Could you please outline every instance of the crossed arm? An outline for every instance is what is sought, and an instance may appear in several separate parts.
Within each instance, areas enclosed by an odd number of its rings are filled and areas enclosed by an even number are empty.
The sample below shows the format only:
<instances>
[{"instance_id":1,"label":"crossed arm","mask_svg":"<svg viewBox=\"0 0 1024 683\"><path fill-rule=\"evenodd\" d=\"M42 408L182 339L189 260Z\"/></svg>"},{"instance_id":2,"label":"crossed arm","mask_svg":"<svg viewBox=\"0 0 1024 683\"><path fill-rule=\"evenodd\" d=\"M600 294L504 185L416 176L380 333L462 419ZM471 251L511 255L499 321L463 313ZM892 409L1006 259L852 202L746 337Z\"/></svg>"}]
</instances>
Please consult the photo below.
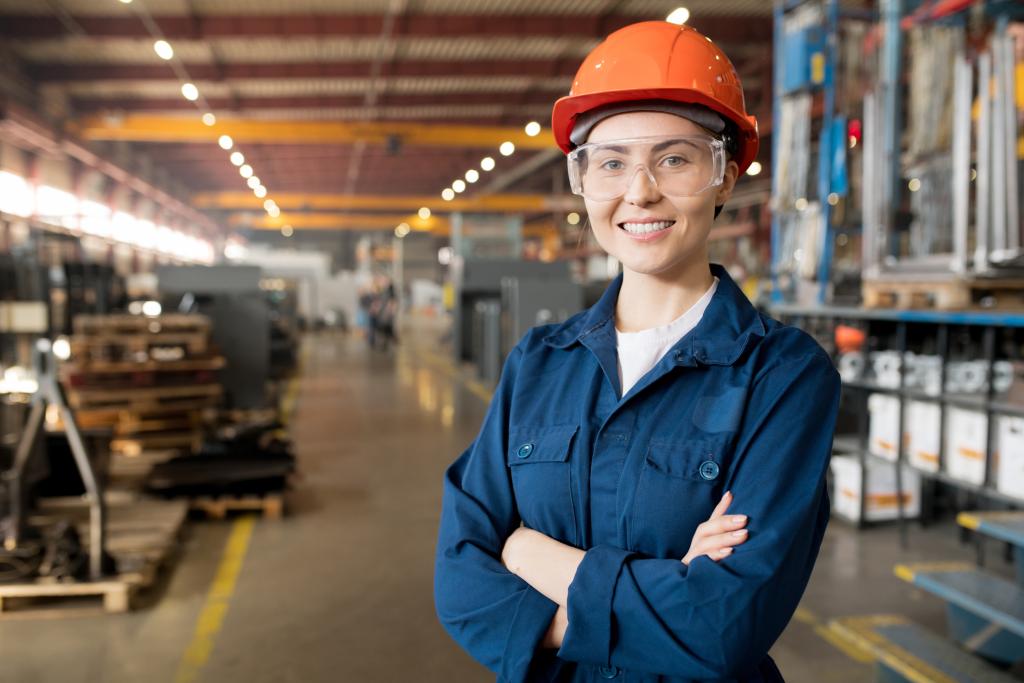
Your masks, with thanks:
<instances>
[{"instance_id":1,"label":"crossed arm","mask_svg":"<svg viewBox=\"0 0 1024 683\"><path fill-rule=\"evenodd\" d=\"M539 532L525 527L519 527L507 539L502 550L501 559L504 566L558 606L555 614L541 644L545 648L560 649L568 624L568 599L569 587L585 554L583 550L562 543ZM747 539L746 515L725 515L732 500L731 492L726 492L708 520L697 528L687 554L681 561L688 566L692 559L704 555L716 562L729 556L734 546L742 543Z\"/></svg>"}]
</instances>

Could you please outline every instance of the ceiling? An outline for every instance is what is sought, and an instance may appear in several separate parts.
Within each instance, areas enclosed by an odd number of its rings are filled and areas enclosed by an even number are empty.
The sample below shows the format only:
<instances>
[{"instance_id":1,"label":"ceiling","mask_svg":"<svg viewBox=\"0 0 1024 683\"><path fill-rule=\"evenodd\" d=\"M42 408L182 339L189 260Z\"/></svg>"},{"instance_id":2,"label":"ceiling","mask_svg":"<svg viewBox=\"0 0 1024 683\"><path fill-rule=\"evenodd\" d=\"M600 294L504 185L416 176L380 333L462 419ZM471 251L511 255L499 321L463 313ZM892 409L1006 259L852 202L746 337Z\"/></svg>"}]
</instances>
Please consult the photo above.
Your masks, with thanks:
<instances>
[{"instance_id":1,"label":"ceiling","mask_svg":"<svg viewBox=\"0 0 1024 683\"><path fill-rule=\"evenodd\" d=\"M518 130L533 119L547 126L553 101L568 91L572 76L583 57L606 34L633 21L665 18L682 0L137 0L127 5L117 0L0 0L0 56L29 85L34 107L54 123L92 131L88 139L101 146L109 132L139 116L154 117L164 131L191 130L204 109L215 113L219 124L204 138L184 133L177 139L140 135L128 142L132 153L165 170L187 194L246 191L245 183L216 142L217 129L237 121L366 123L386 132L393 122L397 131L385 141L329 138L324 142L278 141L270 131L236 143L270 193L436 195L441 212L440 190L491 155L497 167L466 191L467 196L487 191L561 193L559 155L549 150L521 149L507 158L496 153L501 129ZM764 120L770 115L771 3L763 0L689 0L690 24L709 35L732 57L746 87L748 108ZM455 134L444 143L421 143L402 134L397 125L411 123L490 127L490 137ZM170 41L176 56L168 63L155 54L152 43L159 35ZM186 79L198 86L199 102L186 101L179 88Z\"/></svg>"}]
</instances>

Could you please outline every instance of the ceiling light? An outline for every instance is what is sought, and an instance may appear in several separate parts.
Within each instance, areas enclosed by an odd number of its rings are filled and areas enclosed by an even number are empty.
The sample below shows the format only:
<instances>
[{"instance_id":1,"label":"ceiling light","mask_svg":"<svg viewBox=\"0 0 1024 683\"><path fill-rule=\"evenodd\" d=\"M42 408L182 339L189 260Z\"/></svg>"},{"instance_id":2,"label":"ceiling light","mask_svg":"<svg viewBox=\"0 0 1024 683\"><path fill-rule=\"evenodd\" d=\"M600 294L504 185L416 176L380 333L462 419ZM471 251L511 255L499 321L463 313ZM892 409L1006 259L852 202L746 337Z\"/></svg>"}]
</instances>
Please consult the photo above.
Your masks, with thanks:
<instances>
[{"instance_id":1,"label":"ceiling light","mask_svg":"<svg viewBox=\"0 0 1024 683\"><path fill-rule=\"evenodd\" d=\"M276 205L267 210L268 215L273 218L276 218L280 216L280 210Z\"/></svg>"},{"instance_id":2,"label":"ceiling light","mask_svg":"<svg viewBox=\"0 0 1024 683\"><path fill-rule=\"evenodd\" d=\"M253 188L254 195L258 198L262 198L266 196L268 190L263 186L261 185Z\"/></svg>"},{"instance_id":3,"label":"ceiling light","mask_svg":"<svg viewBox=\"0 0 1024 683\"><path fill-rule=\"evenodd\" d=\"M203 123L208 126L211 127L216 124L216 116L210 112L203 114L202 119Z\"/></svg>"},{"instance_id":4,"label":"ceiling light","mask_svg":"<svg viewBox=\"0 0 1024 683\"><path fill-rule=\"evenodd\" d=\"M666 21L673 24L682 25L686 23L690 17L690 13L688 9L684 7L678 7L667 16Z\"/></svg>"},{"instance_id":5,"label":"ceiling light","mask_svg":"<svg viewBox=\"0 0 1024 683\"><path fill-rule=\"evenodd\" d=\"M198 99L199 95L198 88L194 84L190 83L186 83L181 86L181 91L184 97L190 101L194 101Z\"/></svg>"},{"instance_id":6,"label":"ceiling light","mask_svg":"<svg viewBox=\"0 0 1024 683\"><path fill-rule=\"evenodd\" d=\"M485 157L481 162L481 166L482 170L487 171L492 171L495 167L495 160L490 157Z\"/></svg>"},{"instance_id":7,"label":"ceiling light","mask_svg":"<svg viewBox=\"0 0 1024 683\"><path fill-rule=\"evenodd\" d=\"M505 141L500 145L499 152L504 156L509 156L513 154L515 150L514 144L510 141Z\"/></svg>"},{"instance_id":8,"label":"ceiling light","mask_svg":"<svg viewBox=\"0 0 1024 683\"><path fill-rule=\"evenodd\" d=\"M253 175L253 171L252 167L248 164L243 164L239 169L240 175L244 178L249 178Z\"/></svg>"},{"instance_id":9,"label":"ceiling light","mask_svg":"<svg viewBox=\"0 0 1024 683\"><path fill-rule=\"evenodd\" d=\"M265 209L269 211L271 208L277 206L275 201L272 199L267 199L263 204Z\"/></svg>"},{"instance_id":10,"label":"ceiling light","mask_svg":"<svg viewBox=\"0 0 1024 683\"><path fill-rule=\"evenodd\" d=\"M580 214L576 212L572 212L567 215L566 219L569 225L576 225L580 223L581 218Z\"/></svg>"},{"instance_id":11,"label":"ceiling light","mask_svg":"<svg viewBox=\"0 0 1024 683\"><path fill-rule=\"evenodd\" d=\"M920 190L921 186L921 181L917 178L912 178L908 184L908 189L912 192L916 192Z\"/></svg>"},{"instance_id":12,"label":"ceiling light","mask_svg":"<svg viewBox=\"0 0 1024 683\"><path fill-rule=\"evenodd\" d=\"M227 150L231 149L233 146L233 141L231 137L227 135L221 135L218 140L218 144L222 149Z\"/></svg>"},{"instance_id":13,"label":"ceiling light","mask_svg":"<svg viewBox=\"0 0 1024 683\"><path fill-rule=\"evenodd\" d=\"M447 201L451 201L455 196L455 191L451 188L445 188L441 193L443 200Z\"/></svg>"},{"instance_id":14,"label":"ceiling light","mask_svg":"<svg viewBox=\"0 0 1024 683\"><path fill-rule=\"evenodd\" d=\"M121 0L119 1L123 4L129 4L133 1L131 0Z\"/></svg>"},{"instance_id":15,"label":"ceiling light","mask_svg":"<svg viewBox=\"0 0 1024 683\"><path fill-rule=\"evenodd\" d=\"M427 207L421 207L418 211L418 215L420 219L425 220L429 219L431 215L431 210Z\"/></svg>"},{"instance_id":16,"label":"ceiling light","mask_svg":"<svg viewBox=\"0 0 1024 683\"><path fill-rule=\"evenodd\" d=\"M174 52L170 43L165 40L159 40L154 43L154 50L159 57L164 60L169 60L173 58Z\"/></svg>"},{"instance_id":17,"label":"ceiling light","mask_svg":"<svg viewBox=\"0 0 1024 683\"><path fill-rule=\"evenodd\" d=\"M238 166L243 166L245 159L243 154L235 150L230 156L230 160L233 165Z\"/></svg>"},{"instance_id":18,"label":"ceiling light","mask_svg":"<svg viewBox=\"0 0 1024 683\"><path fill-rule=\"evenodd\" d=\"M474 183L478 181L480 176L478 172L474 169L471 169L465 173L465 178L469 183Z\"/></svg>"},{"instance_id":19,"label":"ceiling light","mask_svg":"<svg viewBox=\"0 0 1024 683\"><path fill-rule=\"evenodd\" d=\"M287 225L282 226L281 230L281 234L285 237L291 237L294 231L291 225Z\"/></svg>"},{"instance_id":20,"label":"ceiling light","mask_svg":"<svg viewBox=\"0 0 1024 683\"><path fill-rule=\"evenodd\" d=\"M254 189L261 185L261 182L258 176L250 176L247 181L247 185L252 189Z\"/></svg>"},{"instance_id":21,"label":"ceiling light","mask_svg":"<svg viewBox=\"0 0 1024 683\"><path fill-rule=\"evenodd\" d=\"M455 192L459 193L463 192L466 188L466 183L460 179L456 179L452 184L452 188Z\"/></svg>"},{"instance_id":22,"label":"ceiling light","mask_svg":"<svg viewBox=\"0 0 1024 683\"><path fill-rule=\"evenodd\" d=\"M525 131L528 136L533 137L537 136L541 131L541 123L534 121L532 121L525 125Z\"/></svg>"},{"instance_id":23,"label":"ceiling light","mask_svg":"<svg viewBox=\"0 0 1024 683\"><path fill-rule=\"evenodd\" d=\"M746 171L746 175L755 176L761 173L762 169L762 165L757 161L753 161L750 165Z\"/></svg>"}]
</instances>

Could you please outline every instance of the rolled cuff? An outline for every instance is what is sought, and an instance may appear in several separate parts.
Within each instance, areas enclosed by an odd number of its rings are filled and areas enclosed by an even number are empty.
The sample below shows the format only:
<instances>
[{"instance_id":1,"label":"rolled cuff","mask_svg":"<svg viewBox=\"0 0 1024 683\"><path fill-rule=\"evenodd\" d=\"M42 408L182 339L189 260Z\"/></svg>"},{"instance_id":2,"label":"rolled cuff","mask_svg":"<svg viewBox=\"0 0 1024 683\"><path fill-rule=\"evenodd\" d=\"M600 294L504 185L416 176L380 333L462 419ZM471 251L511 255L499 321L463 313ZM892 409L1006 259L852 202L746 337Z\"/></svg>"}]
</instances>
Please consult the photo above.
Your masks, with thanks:
<instances>
[{"instance_id":1,"label":"rolled cuff","mask_svg":"<svg viewBox=\"0 0 1024 683\"><path fill-rule=\"evenodd\" d=\"M587 551L577 570L568 592L568 627L558 656L566 660L606 666L611 665L613 602L616 586L624 563L632 553L618 548L598 545Z\"/></svg>"}]
</instances>

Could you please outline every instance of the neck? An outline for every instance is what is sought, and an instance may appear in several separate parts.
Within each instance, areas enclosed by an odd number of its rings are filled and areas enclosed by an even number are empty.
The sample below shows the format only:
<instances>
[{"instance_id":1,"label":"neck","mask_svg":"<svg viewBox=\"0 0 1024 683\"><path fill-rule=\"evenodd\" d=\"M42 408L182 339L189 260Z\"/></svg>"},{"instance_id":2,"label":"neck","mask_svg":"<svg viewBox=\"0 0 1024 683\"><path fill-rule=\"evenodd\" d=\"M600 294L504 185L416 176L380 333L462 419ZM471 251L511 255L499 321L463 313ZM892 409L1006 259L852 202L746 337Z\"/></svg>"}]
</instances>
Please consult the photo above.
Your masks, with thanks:
<instances>
[{"instance_id":1,"label":"neck","mask_svg":"<svg viewBox=\"0 0 1024 683\"><path fill-rule=\"evenodd\" d=\"M714 277L711 273L706 257L697 260L692 264L670 276L645 274L625 269L623 273L623 280L616 304L615 319L616 328L621 332L635 332L665 325L677 319L693 306L708 290L714 282Z\"/></svg>"}]
</instances>

